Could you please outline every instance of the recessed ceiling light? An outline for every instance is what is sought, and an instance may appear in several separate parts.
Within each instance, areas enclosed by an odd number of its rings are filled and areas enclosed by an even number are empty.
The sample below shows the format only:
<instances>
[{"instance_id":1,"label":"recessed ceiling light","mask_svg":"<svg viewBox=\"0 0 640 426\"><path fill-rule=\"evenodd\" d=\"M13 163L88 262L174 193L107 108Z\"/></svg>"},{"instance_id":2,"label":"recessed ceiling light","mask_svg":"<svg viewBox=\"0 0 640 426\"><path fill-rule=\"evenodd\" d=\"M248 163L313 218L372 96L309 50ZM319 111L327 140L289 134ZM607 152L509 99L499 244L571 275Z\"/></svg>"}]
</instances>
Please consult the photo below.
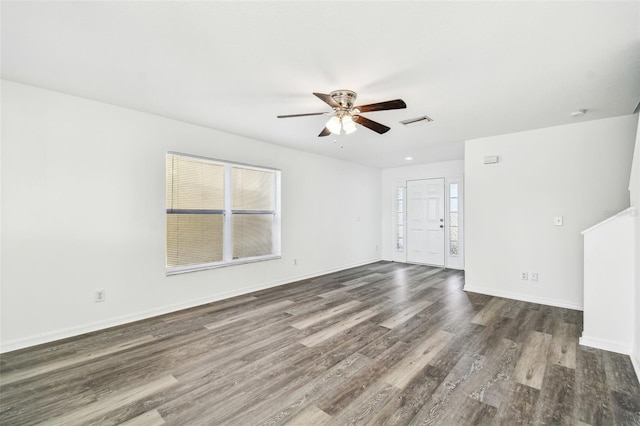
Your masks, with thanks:
<instances>
[{"instance_id":1,"label":"recessed ceiling light","mask_svg":"<svg viewBox=\"0 0 640 426\"><path fill-rule=\"evenodd\" d=\"M404 160L409 161L413 160L413 157L409 156L408 156L404 158Z\"/></svg>"},{"instance_id":2,"label":"recessed ceiling light","mask_svg":"<svg viewBox=\"0 0 640 426\"><path fill-rule=\"evenodd\" d=\"M580 109L582 110L577 110L571 113L571 116L574 117L582 116L582 115L586 114L587 110L585 109Z\"/></svg>"}]
</instances>

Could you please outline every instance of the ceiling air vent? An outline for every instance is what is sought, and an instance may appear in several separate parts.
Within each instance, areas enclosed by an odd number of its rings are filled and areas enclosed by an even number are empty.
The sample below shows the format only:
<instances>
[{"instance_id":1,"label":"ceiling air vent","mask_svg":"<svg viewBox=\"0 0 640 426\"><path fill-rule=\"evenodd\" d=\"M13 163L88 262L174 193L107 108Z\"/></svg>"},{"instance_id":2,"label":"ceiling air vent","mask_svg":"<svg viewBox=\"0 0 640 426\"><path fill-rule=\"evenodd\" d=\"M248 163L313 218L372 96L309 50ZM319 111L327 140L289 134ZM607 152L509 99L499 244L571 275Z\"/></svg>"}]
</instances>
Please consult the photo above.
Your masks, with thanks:
<instances>
[{"instance_id":1,"label":"ceiling air vent","mask_svg":"<svg viewBox=\"0 0 640 426\"><path fill-rule=\"evenodd\" d=\"M424 124L433 121L433 119L425 115L420 117L404 120L400 121L401 124L408 127L415 126L420 124Z\"/></svg>"}]
</instances>

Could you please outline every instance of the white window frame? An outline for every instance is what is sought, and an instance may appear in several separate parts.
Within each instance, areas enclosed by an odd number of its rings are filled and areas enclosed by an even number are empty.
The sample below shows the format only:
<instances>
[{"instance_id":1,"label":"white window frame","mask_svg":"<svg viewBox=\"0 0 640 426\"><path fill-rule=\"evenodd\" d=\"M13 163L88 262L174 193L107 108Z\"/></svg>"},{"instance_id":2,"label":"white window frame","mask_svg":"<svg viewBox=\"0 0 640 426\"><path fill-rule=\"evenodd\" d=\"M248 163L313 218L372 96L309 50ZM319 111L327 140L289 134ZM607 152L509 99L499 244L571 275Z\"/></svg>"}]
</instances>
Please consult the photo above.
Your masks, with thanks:
<instances>
[{"instance_id":1,"label":"white window frame","mask_svg":"<svg viewBox=\"0 0 640 426\"><path fill-rule=\"evenodd\" d=\"M224 166L224 191L225 195L223 219L223 261L171 267L166 266L167 234L165 230L165 267L167 276L242 264L264 261L281 258L281 173L279 169L217 159L171 151L167 151L165 159L170 155L196 159L201 161ZM273 249L272 254L261 256L233 259L233 237L232 222L234 214L245 214L252 213L264 215L265 211L240 211L232 209L232 194L231 173L232 167L239 167L247 169L274 173L275 181L275 210L268 212L274 214L274 220L272 238Z\"/></svg>"},{"instance_id":2,"label":"white window frame","mask_svg":"<svg viewBox=\"0 0 640 426\"><path fill-rule=\"evenodd\" d=\"M394 250L397 252L404 253L406 245L406 186L400 186L395 188L394 199L394 204L395 212L394 221L395 223L393 237L395 242L394 246ZM402 248L398 248L398 230L399 226L402 226L403 232L401 237L402 239ZM402 192L403 208L401 212L398 208L398 192ZM402 224L399 223L398 218L402 214Z\"/></svg>"},{"instance_id":3,"label":"white window frame","mask_svg":"<svg viewBox=\"0 0 640 426\"><path fill-rule=\"evenodd\" d=\"M445 254L446 266L447 268L463 270L464 268L464 180L462 176L445 178L446 186L445 190L446 196L446 221L445 248ZM458 255L450 255L450 205L451 199L450 188L451 184L457 184L458 196Z\"/></svg>"}]
</instances>

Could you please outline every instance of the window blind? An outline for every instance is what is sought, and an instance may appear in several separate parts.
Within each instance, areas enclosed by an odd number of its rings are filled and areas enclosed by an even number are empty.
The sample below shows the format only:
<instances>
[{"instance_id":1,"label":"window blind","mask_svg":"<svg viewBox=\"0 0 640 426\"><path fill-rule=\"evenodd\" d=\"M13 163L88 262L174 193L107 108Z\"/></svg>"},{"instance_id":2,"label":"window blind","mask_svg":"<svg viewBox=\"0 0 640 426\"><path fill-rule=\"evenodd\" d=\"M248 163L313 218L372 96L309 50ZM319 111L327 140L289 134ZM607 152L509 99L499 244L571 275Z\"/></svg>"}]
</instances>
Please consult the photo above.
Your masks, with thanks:
<instances>
[{"instance_id":1,"label":"window blind","mask_svg":"<svg viewBox=\"0 0 640 426\"><path fill-rule=\"evenodd\" d=\"M175 155L169 155L166 162L167 172L167 218L166 222L167 248L167 267L172 267L223 261L224 191L224 165L212 163Z\"/></svg>"},{"instance_id":2,"label":"window blind","mask_svg":"<svg viewBox=\"0 0 640 426\"><path fill-rule=\"evenodd\" d=\"M279 220L279 171L225 162L169 153L166 164L166 217L166 264L169 272L192 270L275 257L279 256L280 225Z\"/></svg>"}]
</instances>

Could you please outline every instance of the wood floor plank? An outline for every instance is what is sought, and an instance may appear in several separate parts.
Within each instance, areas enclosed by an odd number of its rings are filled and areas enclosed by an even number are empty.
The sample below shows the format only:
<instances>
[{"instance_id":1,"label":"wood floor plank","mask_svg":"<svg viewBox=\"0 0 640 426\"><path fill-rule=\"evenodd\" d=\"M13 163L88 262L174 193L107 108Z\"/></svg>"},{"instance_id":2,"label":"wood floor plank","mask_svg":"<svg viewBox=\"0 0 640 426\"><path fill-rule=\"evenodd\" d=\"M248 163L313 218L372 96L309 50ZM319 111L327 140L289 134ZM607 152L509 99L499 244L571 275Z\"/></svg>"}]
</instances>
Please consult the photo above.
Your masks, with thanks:
<instances>
[{"instance_id":1,"label":"wood floor plank","mask_svg":"<svg viewBox=\"0 0 640 426\"><path fill-rule=\"evenodd\" d=\"M406 308L400 312L383 321L380 325L387 328L392 329L403 323L407 321L415 315L423 310L432 304L433 302L427 300L420 302L416 303Z\"/></svg>"},{"instance_id":2,"label":"wood floor plank","mask_svg":"<svg viewBox=\"0 0 640 426\"><path fill-rule=\"evenodd\" d=\"M388 401L396 397L402 391L396 387L383 382L378 381L366 389L361 395L338 414L333 416L333 420L334 424L347 425L357 425L372 424L371 420L380 409L386 405Z\"/></svg>"},{"instance_id":3,"label":"wood floor plank","mask_svg":"<svg viewBox=\"0 0 640 426\"><path fill-rule=\"evenodd\" d=\"M575 388L576 396L573 411L574 418L587 424L594 425L606 425L615 424L613 414L611 410L612 406L607 385L603 356L601 352L580 347L577 351L577 358Z\"/></svg>"},{"instance_id":4,"label":"wood floor plank","mask_svg":"<svg viewBox=\"0 0 640 426\"><path fill-rule=\"evenodd\" d=\"M471 321L472 323L486 326L498 316L499 316L506 303L505 299L492 299Z\"/></svg>"},{"instance_id":5,"label":"wood floor plank","mask_svg":"<svg viewBox=\"0 0 640 426\"><path fill-rule=\"evenodd\" d=\"M355 280L355 282L351 284L329 291L319 294L318 297L327 299L337 297L341 297L347 292L364 286L368 286L370 283L369 281Z\"/></svg>"},{"instance_id":6,"label":"wood floor plank","mask_svg":"<svg viewBox=\"0 0 640 426\"><path fill-rule=\"evenodd\" d=\"M519 348L515 343L507 339L502 339L501 342L485 354L484 359L484 367L472 380L468 382L465 392L469 392L469 397L485 404L498 408L507 397L509 390L509 378L512 377L518 358Z\"/></svg>"},{"instance_id":7,"label":"wood floor plank","mask_svg":"<svg viewBox=\"0 0 640 426\"><path fill-rule=\"evenodd\" d=\"M463 291L464 271L381 261L252 293L68 339L0 355L0 425L64 424L291 425L336 424L404 425L529 424L640 425L640 387L629 357L577 345L583 318L582 312Z\"/></svg>"},{"instance_id":8,"label":"wood floor plank","mask_svg":"<svg viewBox=\"0 0 640 426\"><path fill-rule=\"evenodd\" d=\"M379 311L372 309L368 309L361 311L354 314L340 322L317 332L300 340L302 344L309 347L314 346L341 333L358 324L378 314Z\"/></svg>"},{"instance_id":9,"label":"wood floor plank","mask_svg":"<svg viewBox=\"0 0 640 426\"><path fill-rule=\"evenodd\" d=\"M467 382L473 379L483 367L484 356L474 353L466 353L431 395L410 421L409 424L427 424L431 425L446 424L444 423L449 411L456 410L460 399L467 398L467 394L459 392L462 386Z\"/></svg>"},{"instance_id":10,"label":"wood floor plank","mask_svg":"<svg viewBox=\"0 0 640 426\"><path fill-rule=\"evenodd\" d=\"M514 379L519 383L530 386L537 389L541 389L547 364L547 352L552 336L534 331L531 331L528 336L523 346L522 352L519 359L514 372Z\"/></svg>"},{"instance_id":11,"label":"wood floor plank","mask_svg":"<svg viewBox=\"0 0 640 426\"><path fill-rule=\"evenodd\" d=\"M285 423L288 426L304 426L315 425L319 426L328 425L332 422L332 417L328 414L316 407L316 406L311 405L308 406L291 420Z\"/></svg>"},{"instance_id":12,"label":"wood floor plank","mask_svg":"<svg viewBox=\"0 0 640 426\"><path fill-rule=\"evenodd\" d=\"M318 406L317 402L331 389L339 387L341 383L356 375L370 364L371 360L361 355L356 353L328 369L324 373L305 384L287 393L275 403L267 400L252 404L250 408L240 413L230 421L234 424L282 424L296 416L304 409L305 405L311 405ZM328 414L319 408L323 413Z\"/></svg>"},{"instance_id":13,"label":"wood floor plank","mask_svg":"<svg viewBox=\"0 0 640 426\"><path fill-rule=\"evenodd\" d=\"M606 378L612 404L612 410L614 417L619 424L633 424L634 421L640 424L640 385L635 375L634 369L629 357L619 354L604 352L603 356Z\"/></svg>"},{"instance_id":14,"label":"wood floor plank","mask_svg":"<svg viewBox=\"0 0 640 426\"><path fill-rule=\"evenodd\" d=\"M290 300L285 300L271 304L255 309L238 313L229 317L204 326L210 330L215 330L236 322L244 320L252 317L256 318L269 313L278 312L295 303Z\"/></svg>"},{"instance_id":15,"label":"wood floor plank","mask_svg":"<svg viewBox=\"0 0 640 426\"><path fill-rule=\"evenodd\" d=\"M243 297L238 297L223 301L220 303L216 303L210 304L210 306L188 309L180 313L173 313L162 318L162 321L166 323L170 323L194 317L194 311L197 311L198 315L203 315L227 309L235 306L244 305L249 302L256 301L258 297L252 296L247 296Z\"/></svg>"},{"instance_id":16,"label":"wood floor plank","mask_svg":"<svg viewBox=\"0 0 640 426\"><path fill-rule=\"evenodd\" d=\"M172 376L166 376L151 381L143 385L119 392L115 392L108 397L90 404L81 409L76 410L62 416L39 423L41 426L58 425L77 425L88 424L92 420L103 416L116 407L127 405L143 399L147 396L161 391L176 384L177 380Z\"/></svg>"},{"instance_id":17,"label":"wood floor plank","mask_svg":"<svg viewBox=\"0 0 640 426\"><path fill-rule=\"evenodd\" d=\"M534 422L538 424L571 424L573 421L573 415L572 408L574 404L575 370L558 365L550 365L544 379L546 385L541 390L534 416Z\"/></svg>"},{"instance_id":18,"label":"wood floor plank","mask_svg":"<svg viewBox=\"0 0 640 426\"><path fill-rule=\"evenodd\" d=\"M306 318L293 322L291 326L298 329L303 329L318 323L342 313L354 309L361 305L361 302L354 300L348 302L309 316Z\"/></svg>"},{"instance_id":19,"label":"wood floor plank","mask_svg":"<svg viewBox=\"0 0 640 426\"><path fill-rule=\"evenodd\" d=\"M434 391L442 382L446 375L443 371L431 365L427 365L419 374L414 377L411 381L395 398L391 398L384 407L380 408L370 422L373 425L403 425L408 424Z\"/></svg>"},{"instance_id":20,"label":"wood floor plank","mask_svg":"<svg viewBox=\"0 0 640 426\"><path fill-rule=\"evenodd\" d=\"M164 420L157 410L154 409L144 413L125 422L120 424L120 426L158 426L166 424Z\"/></svg>"},{"instance_id":21,"label":"wood floor plank","mask_svg":"<svg viewBox=\"0 0 640 426\"><path fill-rule=\"evenodd\" d=\"M569 368L575 369L576 365L576 349L577 345L576 338L578 336L577 327L573 324L563 323L559 323L553 333L549 349L549 354L548 363L558 365Z\"/></svg>"},{"instance_id":22,"label":"wood floor plank","mask_svg":"<svg viewBox=\"0 0 640 426\"><path fill-rule=\"evenodd\" d=\"M496 423L501 425L522 424L531 424L535 411L536 406L540 391L534 388L514 382L510 382L511 389L505 399L501 404L496 415Z\"/></svg>"},{"instance_id":23,"label":"wood floor plank","mask_svg":"<svg viewBox=\"0 0 640 426\"><path fill-rule=\"evenodd\" d=\"M391 385L401 389L407 386L414 376L432 360L447 344L453 337L450 333L443 331L438 331L419 345L406 356L403 360L384 376L382 380Z\"/></svg>"},{"instance_id":24,"label":"wood floor plank","mask_svg":"<svg viewBox=\"0 0 640 426\"><path fill-rule=\"evenodd\" d=\"M329 394L324 396L317 404L322 410L333 416L337 415L356 400L363 393L370 387L378 381L382 374L390 369L405 356L410 347L405 342L398 342L388 349L375 360L337 387Z\"/></svg>"},{"instance_id":25,"label":"wood floor plank","mask_svg":"<svg viewBox=\"0 0 640 426\"><path fill-rule=\"evenodd\" d=\"M93 360L151 342L156 338L150 335L146 335L136 339L124 342L117 345L92 352L65 358L61 360L29 368L24 368L18 371L3 373L0 382L1 385L5 386L18 381L24 380L29 378L65 368L71 367L76 365L89 362Z\"/></svg>"}]
</instances>

